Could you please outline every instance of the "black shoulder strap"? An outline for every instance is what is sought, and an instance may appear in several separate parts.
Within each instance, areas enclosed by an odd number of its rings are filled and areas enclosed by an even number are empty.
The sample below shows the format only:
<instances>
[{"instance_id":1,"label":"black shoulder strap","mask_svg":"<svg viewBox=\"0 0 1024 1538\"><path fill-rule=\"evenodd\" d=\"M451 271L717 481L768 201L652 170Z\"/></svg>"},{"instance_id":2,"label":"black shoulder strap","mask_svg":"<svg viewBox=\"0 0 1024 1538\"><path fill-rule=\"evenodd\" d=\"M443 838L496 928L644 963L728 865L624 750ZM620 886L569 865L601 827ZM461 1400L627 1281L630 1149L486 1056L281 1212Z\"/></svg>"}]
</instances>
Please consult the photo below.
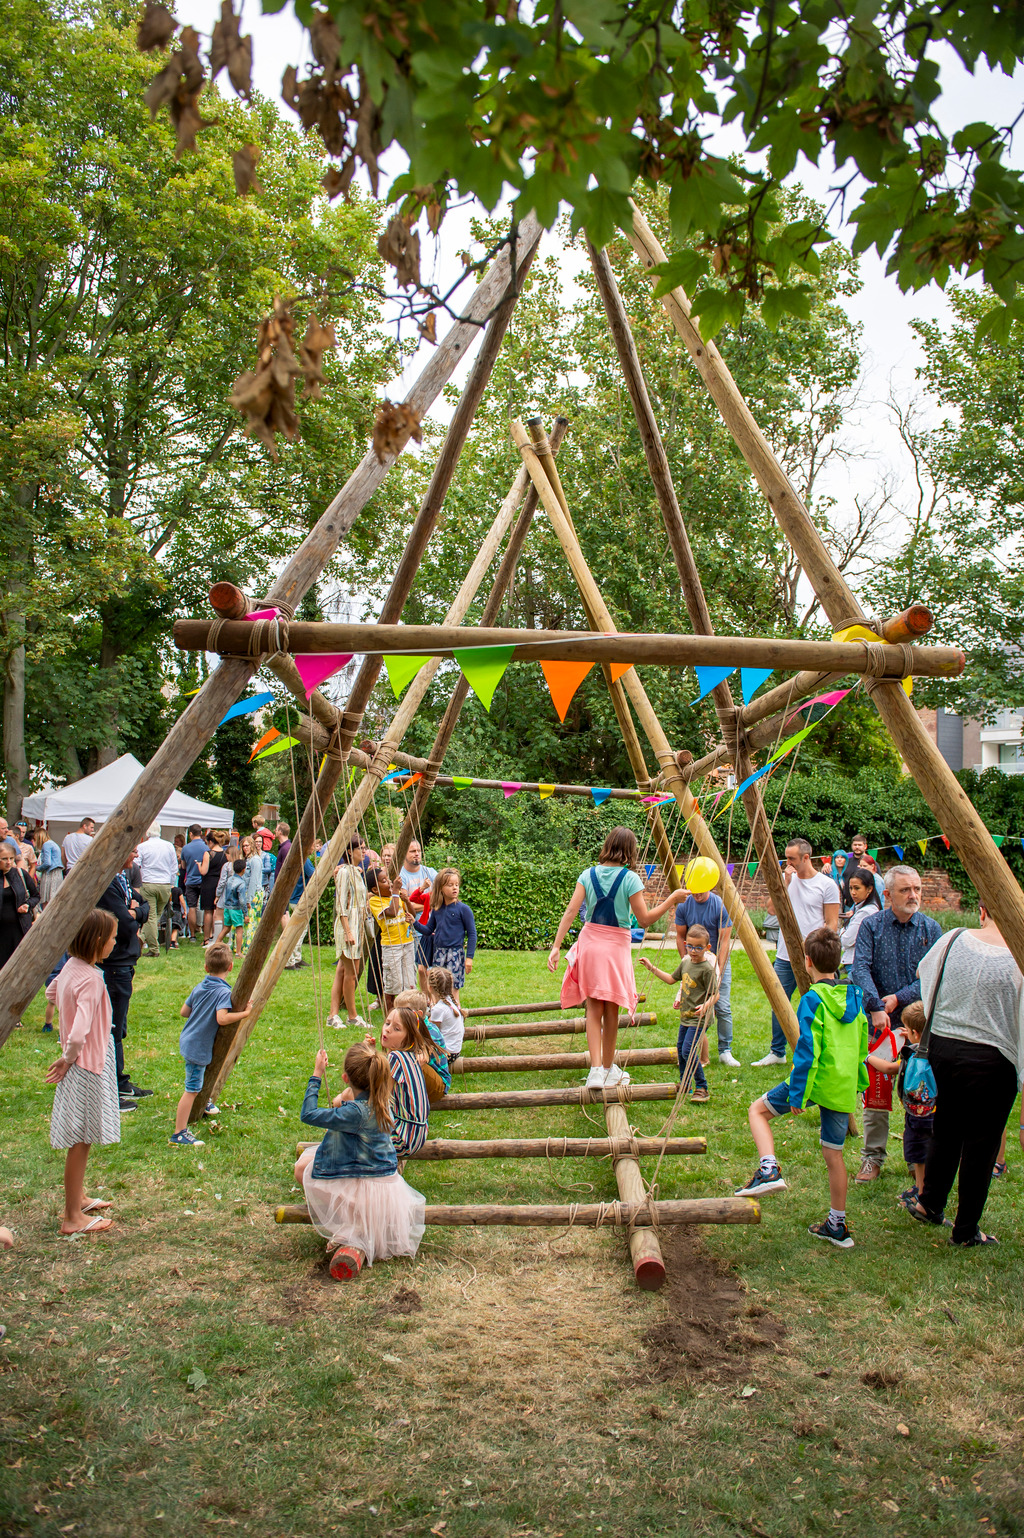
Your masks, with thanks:
<instances>
[{"instance_id":1,"label":"black shoulder strap","mask_svg":"<svg viewBox=\"0 0 1024 1538\"><path fill-rule=\"evenodd\" d=\"M952 936L944 951L927 1015L925 1026L916 1049L916 1055L920 1057L926 1057L928 1044L930 1039L932 1021L947 960L955 942L964 931L962 926L953 931Z\"/></svg>"}]
</instances>

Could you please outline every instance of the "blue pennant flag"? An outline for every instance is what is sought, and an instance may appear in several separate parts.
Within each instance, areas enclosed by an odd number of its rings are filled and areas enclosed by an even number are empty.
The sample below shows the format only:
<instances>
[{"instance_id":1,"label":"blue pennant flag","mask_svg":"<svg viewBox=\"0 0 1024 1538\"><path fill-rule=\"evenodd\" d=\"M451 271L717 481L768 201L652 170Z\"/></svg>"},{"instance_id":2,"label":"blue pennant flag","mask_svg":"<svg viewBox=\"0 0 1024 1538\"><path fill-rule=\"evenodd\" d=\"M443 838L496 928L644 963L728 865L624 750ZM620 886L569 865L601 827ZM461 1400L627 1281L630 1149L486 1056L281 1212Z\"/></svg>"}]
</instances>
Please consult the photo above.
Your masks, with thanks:
<instances>
[{"instance_id":1,"label":"blue pennant flag","mask_svg":"<svg viewBox=\"0 0 1024 1538\"><path fill-rule=\"evenodd\" d=\"M649 878L653 876L658 867L654 864L645 864L644 868L646 876ZM1024 839L1022 839L1022 844L1024 844Z\"/></svg>"},{"instance_id":2,"label":"blue pennant flag","mask_svg":"<svg viewBox=\"0 0 1024 1538\"><path fill-rule=\"evenodd\" d=\"M768 764L754 773L738 786L734 794L734 799L740 797L744 791L769 772L774 764Z\"/></svg>"},{"instance_id":3,"label":"blue pennant flag","mask_svg":"<svg viewBox=\"0 0 1024 1538\"><path fill-rule=\"evenodd\" d=\"M248 713L253 712L274 702L272 693L267 692L238 701L235 705L230 708L220 722L219 726Z\"/></svg>"},{"instance_id":4,"label":"blue pennant flag","mask_svg":"<svg viewBox=\"0 0 1024 1538\"><path fill-rule=\"evenodd\" d=\"M707 695L735 670L735 665L722 667L718 666L698 666L694 668L701 691L693 703L697 703Z\"/></svg>"},{"instance_id":5,"label":"blue pennant flag","mask_svg":"<svg viewBox=\"0 0 1024 1538\"><path fill-rule=\"evenodd\" d=\"M899 861L902 862L904 859L904 848L897 845L891 846L893 847Z\"/></svg>"},{"instance_id":6,"label":"blue pennant flag","mask_svg":"<svg viewBox=\"0 0 1024 1538\"><path fill-rule=\"evenodd\" d=\"M758 689L771 674L773 670L764 668L741 668L741 685L744 704L749 704Z\"/></svg>"},{"instance_id":7,"label":"blue pennant flag","mask_svg":"<svg viewBox=\"0 0 1024 1538\"><path fill-rule=\"evenodd\" d=\"M608 788L592 788L591 792L595 805L600 806L609 799L612 791Z\"/></svg>"}]
</instances>

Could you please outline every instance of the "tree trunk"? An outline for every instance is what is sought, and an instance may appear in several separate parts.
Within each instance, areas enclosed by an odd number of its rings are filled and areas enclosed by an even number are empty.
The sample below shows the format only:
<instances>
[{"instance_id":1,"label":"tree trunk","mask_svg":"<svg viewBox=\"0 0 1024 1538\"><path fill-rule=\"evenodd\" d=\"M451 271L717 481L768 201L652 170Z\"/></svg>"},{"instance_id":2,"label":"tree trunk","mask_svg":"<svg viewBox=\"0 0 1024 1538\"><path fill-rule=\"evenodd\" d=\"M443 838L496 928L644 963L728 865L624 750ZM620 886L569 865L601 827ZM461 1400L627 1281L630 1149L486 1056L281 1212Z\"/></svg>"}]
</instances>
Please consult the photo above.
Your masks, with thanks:
<instances>
[{"instance_id":1,"label":"tree trunk","mask_svg":"<svg viewBox=\"0 0 1024 1538\"><path fill-rule=\"evenodd\" d=\"M23 641L7 653L4 668L3 735L3 751L6 782L6 814L8 822L12 824L20 817L23 799L28 793L28 766L24 736L25 714L25 647ZM10 637L24 632L25 616L9 610L4 617L4 627Z\"/></svg>"}]
</instances>

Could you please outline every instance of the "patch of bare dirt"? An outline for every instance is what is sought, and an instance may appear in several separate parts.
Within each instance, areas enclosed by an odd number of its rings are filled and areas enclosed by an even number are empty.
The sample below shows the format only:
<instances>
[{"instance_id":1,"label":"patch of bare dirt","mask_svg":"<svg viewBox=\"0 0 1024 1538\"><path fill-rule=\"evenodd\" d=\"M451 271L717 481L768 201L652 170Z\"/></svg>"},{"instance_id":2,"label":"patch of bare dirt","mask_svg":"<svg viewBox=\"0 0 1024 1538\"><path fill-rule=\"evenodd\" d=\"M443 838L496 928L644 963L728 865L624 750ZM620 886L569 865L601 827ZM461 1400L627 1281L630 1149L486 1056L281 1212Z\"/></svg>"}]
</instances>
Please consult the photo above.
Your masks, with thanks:
<instances>
[{"instance_id":1,"label":"patch of bare dirt","mask_svg":"<svg viewBox=\"0 0 1024 1538\"><path fill-rule=\"evenodd\" d=\"M414 1288L406 1287L402 1284L396 1291L388 1302L378 1311L388 1316L397 1315L409 1315L423 1311L423 1303L419 1292Z\"/></svg>"},{"instance_id":2,"label":"patch of bare dirt","mask_svg":"<svg viewBox=\"0 0 1024 1538\"><path fill-rule=\"evenodd\" d=\"M705 1251L696 1233L682 1225L661 1237L667 1276L659 1299L667 1306L669 1317L646 1331L642 1338L648 1358L641 1375L649 1382L683 1378L723 1381L747 1376L750 1358L759 1351L778 1350L787 1326L759 1304L749 1302L736 1273Z\"/></svg>"}]
</instances>

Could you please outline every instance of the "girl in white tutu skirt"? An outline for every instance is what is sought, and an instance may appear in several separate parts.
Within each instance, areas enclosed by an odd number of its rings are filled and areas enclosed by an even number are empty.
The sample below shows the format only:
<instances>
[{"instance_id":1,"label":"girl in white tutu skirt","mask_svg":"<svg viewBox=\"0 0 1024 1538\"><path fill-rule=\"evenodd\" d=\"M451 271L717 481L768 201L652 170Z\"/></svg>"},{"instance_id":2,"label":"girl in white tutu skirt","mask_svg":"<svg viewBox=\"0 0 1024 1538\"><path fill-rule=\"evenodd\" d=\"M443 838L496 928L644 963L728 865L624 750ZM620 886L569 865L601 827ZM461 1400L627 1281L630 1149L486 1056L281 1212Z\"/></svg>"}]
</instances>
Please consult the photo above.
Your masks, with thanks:
<instances>
[{"instance_id":1,"label":"girl in white tutu skirt","mask_svg":"<svg viewBox=\"0 0 1024 1538\"><path fill-rule=\"evenodd\" d=\"M325 1109L318 1106L319 1090L328 1059L323 1048L318 1052L301 1111L302 1122L324 1129L323 1142L303 1152L295 1166L295 1179L303 1186L312 1223L328 1242L331 1276L344 1281L356 1275L364 1263L416 1254L424 1229L425 1198L410 1187L398 1172L397 1158L391 1138L393 1080L386 1056L370 1043L357 1043L348 1049L344 1061L345 1090Z\"/></svg>"}]
</instances>

